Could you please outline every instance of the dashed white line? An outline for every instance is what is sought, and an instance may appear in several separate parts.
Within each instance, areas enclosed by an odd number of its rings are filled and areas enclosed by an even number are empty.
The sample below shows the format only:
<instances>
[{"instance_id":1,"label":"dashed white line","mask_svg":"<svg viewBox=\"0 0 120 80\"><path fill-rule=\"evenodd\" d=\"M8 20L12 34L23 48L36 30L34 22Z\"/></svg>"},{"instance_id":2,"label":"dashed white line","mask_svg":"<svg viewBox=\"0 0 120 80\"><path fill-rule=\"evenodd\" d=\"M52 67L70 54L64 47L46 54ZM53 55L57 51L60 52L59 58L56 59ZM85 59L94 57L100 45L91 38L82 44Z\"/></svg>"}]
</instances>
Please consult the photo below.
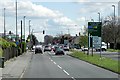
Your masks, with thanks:
<instances>
[{"instance_id":1,"label":"dashed white line","mask_svg":"<svg viewBox=\"0 0 120 80\"><path fill-rule=\"evenodd\" d=\"M52 62L55 64L56 64L56 62Z\"/></svg>"},{"instance_id":2,"label":"dashed white line","mask_svg":"<svg viewBox=\"0 0 120 80\"><path fill-rule=\"evenodd\" d=\"M70 75L67 71L63 70L67 75Z\"/></svg>"},{"instance_id":3,"label":"dashed white line","mask_svg":"<svg viewBox=\"0 0 120 80\"><path fill-rule=\"evenodd\" d=\"M74 80L77 80L73 77L70 77Z\"/></svg>"},{"instance_id":4,"label":"dashed white line","mask_svg":"<svg viewBox=\"0 0 120 80\"><path fill-rule=\"evenodd\" d=\"M52 58L51 61L53 61Z\"/></svg>"},{"instance_id":5,"label":"dashed white line","mask_svg":"<svg viewBox=\"0 0 120 80\"><path fill-rule=\"evenodd\" d=\"M62 68L62 67L58 65L57 65L61 70Z\"/></svg>"}]
</instances>

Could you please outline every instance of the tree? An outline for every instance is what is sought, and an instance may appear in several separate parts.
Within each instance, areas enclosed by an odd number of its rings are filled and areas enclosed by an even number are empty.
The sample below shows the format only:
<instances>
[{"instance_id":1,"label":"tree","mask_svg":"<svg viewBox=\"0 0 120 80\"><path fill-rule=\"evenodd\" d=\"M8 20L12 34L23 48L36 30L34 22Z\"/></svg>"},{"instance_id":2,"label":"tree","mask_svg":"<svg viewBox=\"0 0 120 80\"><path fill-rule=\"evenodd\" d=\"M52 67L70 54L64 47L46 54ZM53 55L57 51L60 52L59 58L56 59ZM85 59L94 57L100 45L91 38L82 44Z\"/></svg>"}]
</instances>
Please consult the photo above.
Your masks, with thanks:
<instances>
[{"instance_id":1,"label":"tree","mask_svg":"<svg viewBox=\"0 0 120 80\"><path fill-rule=\"evenodd\" d=\"M86 36L80 36L79 43L82 47L83 46L87 47L88 45L88 36L84 35Z\"/></svg>"}]
</instances>

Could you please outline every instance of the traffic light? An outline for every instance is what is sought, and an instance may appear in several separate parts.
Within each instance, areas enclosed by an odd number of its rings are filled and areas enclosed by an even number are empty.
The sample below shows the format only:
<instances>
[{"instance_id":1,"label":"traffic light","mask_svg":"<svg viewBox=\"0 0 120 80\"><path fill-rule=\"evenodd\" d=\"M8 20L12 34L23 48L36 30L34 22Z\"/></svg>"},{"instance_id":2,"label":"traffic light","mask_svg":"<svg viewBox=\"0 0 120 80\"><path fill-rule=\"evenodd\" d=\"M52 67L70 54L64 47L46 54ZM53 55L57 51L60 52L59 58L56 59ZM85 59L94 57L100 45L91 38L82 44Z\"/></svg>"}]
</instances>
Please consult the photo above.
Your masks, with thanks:
<instances>
[{"instance_id":1,"label":"traffic light","mask_svg":"<svg viewBox=\"0 0 120 80\"><path fill-rule=\"evenodd\" d=\"M45 34L45 31L43 29L43 34Z\"/></svg>"}]
</instances>

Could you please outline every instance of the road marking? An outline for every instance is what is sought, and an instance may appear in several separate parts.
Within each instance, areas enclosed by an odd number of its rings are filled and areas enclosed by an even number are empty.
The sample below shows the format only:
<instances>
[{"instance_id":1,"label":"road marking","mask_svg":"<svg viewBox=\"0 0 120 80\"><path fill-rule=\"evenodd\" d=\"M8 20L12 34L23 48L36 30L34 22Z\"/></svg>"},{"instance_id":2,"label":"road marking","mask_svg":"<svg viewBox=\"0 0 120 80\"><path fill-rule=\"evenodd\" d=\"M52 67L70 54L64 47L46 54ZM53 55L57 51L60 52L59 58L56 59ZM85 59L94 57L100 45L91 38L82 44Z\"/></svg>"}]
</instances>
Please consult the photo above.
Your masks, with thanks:
<instances>
[{"instance_id":1,"label":"road marking","mask_svg":"<svg viewBox=\"0 0 120 80\"><path fill-rule=\"evenodd\" d=\"M77 80L73 77L70 77L74 80Z\"/></svg>"},{"instance_id":2,"label":"road marking","mask_svg":"<svg viewBox=\"0 0 120 80\"><path fill-rule=\"evenodd\" d=\"M63 72L64 72L68 75L70 74L66 71L64 69Z\"/></svg>"},{"instance_id":3,"label":"road marking","mask_svg":"<svg viewBox=\"0 0 120 80\"><path fill-rule=\"evenodd\" d=\"M52 58L51 61L53 61Z\"/></svg>"},{"instance_id":4,"label":"road marking","mask_svg":"<svg viewBox=\"0 0 120 80\"><path fill-rule=\"evenodd\" d=\"M55 64L56 64L56 62L52 62Z\"/></svg>"},{"instance_id":5,"label":"road marking","mask_svg":"<svg viewBox=\"0 0 120 80\"><path fill-rule=\"evenodd\" d=\"M51 59L50 57L49 59Z\"/></svg>"},{"instance_id":6,"label":"road marking","mask_svg":"<svg viewBox=\"0 0 120 80\"><path fill-rule=\"evenodd\" d=\"M26 66L23 71L21 75L19 80L21 80L22 77L23 79L24 74L27 69L27 66Z\"/></svg>"},{"instance_id":7,"label":"road marking","mask_svg":"<svg viewBox=\"0 0 120 80\"><path fill-rule=\"evenodd\" d=\"M62 67L58 65L57 65L61 70L62 68Z\"/></svg>"}]
</instances>

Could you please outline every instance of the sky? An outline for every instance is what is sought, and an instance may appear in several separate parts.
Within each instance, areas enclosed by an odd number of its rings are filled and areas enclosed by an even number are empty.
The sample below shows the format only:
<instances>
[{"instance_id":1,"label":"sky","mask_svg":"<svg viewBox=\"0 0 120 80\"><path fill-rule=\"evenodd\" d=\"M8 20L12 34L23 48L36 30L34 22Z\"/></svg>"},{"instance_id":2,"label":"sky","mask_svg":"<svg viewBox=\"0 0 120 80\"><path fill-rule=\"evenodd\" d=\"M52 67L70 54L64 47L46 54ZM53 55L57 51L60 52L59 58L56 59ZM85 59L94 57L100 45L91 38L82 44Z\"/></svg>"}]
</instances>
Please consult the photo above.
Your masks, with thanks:
<instances>
[{"instance_id":1,"label":"sky","mask_svg":"<svg viewBox=\"0 0 120 80\"><path fill-rule=\"evenodd\" d=\"M74 36L74 35L79 33L79 31L82 35L84 31L84 26L88 27L87 26L87 22L90 21L92 20L90 19L94 19L94 21L98 21L98 12L100 12L101 16L103 19L108 16L113 15L113 9L112 5L115 5L116 9L116 16L118 13L118 0L112 1L114 0L102 0L98 1L94 0L17 0L18 9L18 18L17 22L18 26L18 33L20 36L21 28L20 21L23 20L23 16L26 16L25 20L26 38L29 33L29 20L31 20L31 24L30 22L31 28L31 33L33 28L33 34L35 34L39 41L43 41L44 34L43 36L42 31L45 30L45 35L50 35L55 36L59 34L65 34L69 33ZM4 12L3 8L6 8L5 12L6 16L5 18L6 28L6 32L12 31L14 34L16 30L15 19L15 2L16 0L3 0L5 1L0 1L0 33L2 33L4 28L3 29L4 23L4 18L3 16Z\"/></svg>"}]
</instances>

